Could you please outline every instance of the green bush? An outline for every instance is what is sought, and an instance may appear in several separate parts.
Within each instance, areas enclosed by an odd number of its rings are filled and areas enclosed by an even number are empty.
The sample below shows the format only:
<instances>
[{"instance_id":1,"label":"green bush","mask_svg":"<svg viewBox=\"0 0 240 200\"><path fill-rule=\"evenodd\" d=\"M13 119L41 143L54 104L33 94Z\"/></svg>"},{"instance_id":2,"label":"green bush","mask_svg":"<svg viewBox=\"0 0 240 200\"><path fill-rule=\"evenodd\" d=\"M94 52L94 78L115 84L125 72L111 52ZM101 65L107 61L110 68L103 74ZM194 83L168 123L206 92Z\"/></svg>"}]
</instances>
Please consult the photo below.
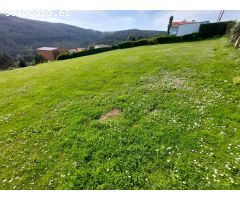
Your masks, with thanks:
<instances>
[{"instance_id":1,"label":"green bush","mask_svg":"<svg viewBox=\"0 0 240 200\"><path fill-rule=\"evenodd\" d=\"M129 41L118 44L118 48L120 49L134 47L139 46L150 45L159 44L174 43L178 42L193 41L199 40L202 38L200 38L198 33L195 33L187 35L176 37L178 36L166 36L156 37L148 39L144 39L135 41Z\"/></svg>"},{"instance_id":2,"label":"green bush","mask_svg":"<svg viewBox=\"0 0 240 200\"><path fill-rule=\"evenodd\" d=\"M166 36L164 37L157 37L156 39L158 44L172 43L177 42L179 41L179 37L175 36Z\"/></svg>"},{"instance_id":3,"label":"green bush","mask_svg":"<svg viewBox=\"0 0 240 200\"><path fill-rule=\"evenodd\" d=\"M46 62L46 60L42 55L36 54L34 57L32 62L34 62L32 63L36 65L37 64Z\"/></svg>"},{"instance_id":4,"label":"green bush","mask_svg":"<svg viewBox=\"0 0 240 200\"><path fill-rule=\"evenodd\" d=\"M184 35L180 37L180 40L183 41L195 41L203 39L199 36L199 34L198 33L191 33L193 34Z\"/></svg>"},{"instance_id":5,"label":"green bush","mask_svg":"<svg viewBox=\"0 0 240 200\"><path fill-rule=\"evenodd\" d=\"M230 26L230 29L228 31L228 36L230 40L229 42L235 45L239 45L236 43L239 39L240 37L240 22L235 22L231 28Z\"/></svg>"},{"instance_id":6,"label":"green bush","mask_svg":"<svg viewBox=\"0 0 240 200\"><path fill-rule=\"evenodd\" d=\"M24 59L20 59L19 63L18 64L19 67L22 68L27 66L27 64L26 64Z\"/></svg>"},{"instance_id":7,"label":"green bush","mask_svg":"<svg viewBox=\"0 0 240 200\"><path fill-rule=\"evenodd\" d=\"M63 60L73 58L84 56L95 54L108 51L116 49L116 48L114 45L113 47L109 47L96 49L91 49L84 51L73 53L70 54L68 53L61 54L57 56L57 60Z\"/></svg>"},{"instance_id":8,"label":"green bush","mask_svg":"<svg viewBox=\"0 0 240 200\"><path fill-rule=\"evenodd\" d=\"M232 21L228 21L226 22L221 22L205 24L201 24L199 30L199 36L203 38L207 38L215 36L220 36L226 34L226 33L228 29L234 22Z\"/></svg>"},{"instance_id":9,"label":"green bush","mask_svg":"<svg viewBox=\"0 0 240 200\"><path fill-rule=\"evenodd\" d=\"M116 46L121 49L126 48L134 47L134 43L136 42L133 41L129 41L121 43L120 43Z\"/></svg>"},{"instance_id":10,"label":"green bush","mask_svg":"<svg viewBox=\"0 0 240 200\"><path fill-rule=\"evenodd\" d=\"M15 62L14 59L4 53L1 53L0 51L0 70L4 70L15 66Z\"/></svg>"}]
</instances>

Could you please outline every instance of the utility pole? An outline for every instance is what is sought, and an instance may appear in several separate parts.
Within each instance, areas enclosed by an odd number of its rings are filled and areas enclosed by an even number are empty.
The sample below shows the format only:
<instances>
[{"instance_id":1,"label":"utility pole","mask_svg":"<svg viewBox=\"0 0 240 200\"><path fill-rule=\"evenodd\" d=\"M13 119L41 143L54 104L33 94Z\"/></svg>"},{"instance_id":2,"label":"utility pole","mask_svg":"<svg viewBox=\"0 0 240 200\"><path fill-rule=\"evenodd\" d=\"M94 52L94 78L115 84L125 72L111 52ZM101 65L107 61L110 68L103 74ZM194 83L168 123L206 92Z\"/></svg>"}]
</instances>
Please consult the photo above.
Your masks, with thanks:
<instances>
[{"instance_id":1,"label":"utility pole","mask_svg":"<svg viewBox=\"0 0 240 200\"><path fill-rule=\"evenodd\" d=\"M170 16L168 26L167 32L168 36L170 33L170 29L172 25L172 23L174 16Z\"/></svg>"},{"instance_id":2,"label":"utility pole","mask_svg":"<svg viewBox=\"0 0 240 200\"><path fill-rule=\"evenodd\" d=\"M217 20L217 22L220 22L224 13L224 10L221 10Z\"/></svg>"}]
</instances>

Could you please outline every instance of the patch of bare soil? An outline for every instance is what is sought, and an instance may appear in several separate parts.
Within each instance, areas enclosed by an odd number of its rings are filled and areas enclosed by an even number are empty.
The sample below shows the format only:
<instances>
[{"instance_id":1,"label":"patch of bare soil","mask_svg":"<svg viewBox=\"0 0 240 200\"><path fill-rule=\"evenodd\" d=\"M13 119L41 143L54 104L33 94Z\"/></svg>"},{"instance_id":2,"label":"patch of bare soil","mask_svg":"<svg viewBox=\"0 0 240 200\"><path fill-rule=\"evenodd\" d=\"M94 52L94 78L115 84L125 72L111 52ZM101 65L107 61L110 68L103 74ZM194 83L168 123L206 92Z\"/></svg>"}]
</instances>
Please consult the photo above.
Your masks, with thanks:
<instances>
[{"instance_id":1,"label":"patch of bare soil","mask_svg":"<svg viewBox=\"0 0 240 200\"><path fill-rule=\"evenodd\" d=\"M118 117L122 112L120 109L116 108L115 108L111 110L101 116L99 120L101 121L105 121L109 119Z\"/></svg>"}]
</instances>

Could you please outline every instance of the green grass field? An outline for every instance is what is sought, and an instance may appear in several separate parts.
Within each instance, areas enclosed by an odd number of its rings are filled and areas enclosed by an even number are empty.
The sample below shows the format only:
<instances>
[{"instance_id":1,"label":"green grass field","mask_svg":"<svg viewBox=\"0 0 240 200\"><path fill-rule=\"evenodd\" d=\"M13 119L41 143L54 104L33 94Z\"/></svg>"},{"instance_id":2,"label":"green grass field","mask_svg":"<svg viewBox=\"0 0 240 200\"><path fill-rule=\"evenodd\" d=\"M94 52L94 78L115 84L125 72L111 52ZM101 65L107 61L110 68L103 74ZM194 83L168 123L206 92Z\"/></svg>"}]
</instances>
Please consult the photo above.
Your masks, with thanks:
<instances>
[{"instance_id":1,"label":"green grass field","mask_svg":"<svg viewBox=\"0 0 240 200\"><path fill-rule=\"evenodd\" d=\"M240 189L240 51L228 46L224 37L205 41L149 46L113 51L69 60L55 62L9 71L0 72L0 189Z\"/></svg>"}]
</instances>

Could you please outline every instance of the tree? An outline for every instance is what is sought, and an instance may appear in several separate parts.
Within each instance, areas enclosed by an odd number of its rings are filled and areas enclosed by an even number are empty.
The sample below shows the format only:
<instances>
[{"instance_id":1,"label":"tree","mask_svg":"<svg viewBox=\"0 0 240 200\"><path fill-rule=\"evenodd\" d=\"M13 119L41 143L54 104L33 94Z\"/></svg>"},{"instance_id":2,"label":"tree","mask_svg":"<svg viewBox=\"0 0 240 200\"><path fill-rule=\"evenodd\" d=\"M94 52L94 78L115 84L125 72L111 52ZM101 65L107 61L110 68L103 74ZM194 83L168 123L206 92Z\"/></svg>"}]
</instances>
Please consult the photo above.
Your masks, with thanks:
<instances>
[{"instance_id":1,"label":"tree","mask_svg":"<svg viewBox=\"0 0 240 200\"><path fill-rule=\"evenodd\" d=\"M4 53L0 53L0 70L3 70L7 69L11 67L15 67L15 63L13 59Z\"/></svg>"},{"instance_id":2,"label":"tree","mask_svg":"<svg viewBox=\"0 0 240 200\"><path fill-rule=\"evenodd\" d=\"M167 32L168 36L170 33L170 29L172 25L172 23L174 16L170 16L168 26Z\"/></svg>"},{"instance_id":3,"label":"tree","mask_svg":"<svg viewBox=\"0 0 240 200\"><path fill-rule=\"evenodd\" d=\"M18 66L21 67L19 68L26 67L27 66L24 60L25 59L20 59Z\"/></svg>"},{"instance_id":4,"label":"tree","mask_svg":"<svg viewBox=\"0 0 240 200\"><path fill-rule=\"evenodd\" d=\"M87 49L90 50L94 49L94 45L89 45Z\"/></svg>"},{"instance_id":5,"label":"tree","mask_svg":"<svg viewBox=\"0 0 240 200\"><path fill-rule=\"evenodd\" d=\"M136 41L136 39L133 35L129 35L128 37L128 41Z\"/></svg>"},{"instance_id":6,"label":"tree","mask_svg":"<svg viewBox=\"0 0 240 200\"><path fill-rule=\"evenodd\" d=\"M45 58L41 55L38 54L34 56L33 60L33 64L37 64L46 62Z\"/></svg>"}]
</instances>

